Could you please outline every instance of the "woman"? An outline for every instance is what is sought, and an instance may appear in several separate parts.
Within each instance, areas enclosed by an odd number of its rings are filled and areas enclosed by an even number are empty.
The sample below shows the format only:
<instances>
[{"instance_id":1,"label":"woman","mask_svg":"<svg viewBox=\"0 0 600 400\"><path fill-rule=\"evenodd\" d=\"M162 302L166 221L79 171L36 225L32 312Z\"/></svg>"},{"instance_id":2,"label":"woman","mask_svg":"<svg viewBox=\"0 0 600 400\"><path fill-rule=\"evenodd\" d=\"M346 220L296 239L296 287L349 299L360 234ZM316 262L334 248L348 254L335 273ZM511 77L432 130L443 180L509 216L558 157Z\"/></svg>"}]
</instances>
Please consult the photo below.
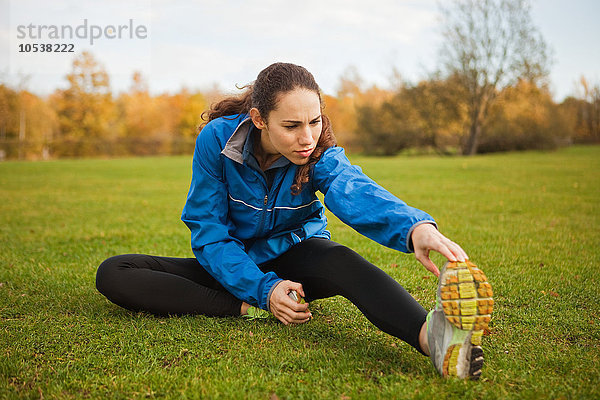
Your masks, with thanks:
<instances>
[{"instance_id":1,"label":"woman","mask_svg":"<svg viewBox=\"0 0 600 400\"><path fill-rule=\"evenodd\" d=\"M312 75L304 68L293 64L277 63L264 69L243 96L228 98L216 104L208 113L209 121L198 136L193 161L193 176L182 218L191 231L191 243L195 258L188 259L135 255L111 257L99 266L96 286L109 300L127 309L157 314L256 315L266 309L284 324L300 324L311 320L309 301L341 294L354 303L369 320L382 330L405 341L423 354L429 355L441 375L478 378L483 361L479 344L486 317L475 304L475 312L453 317L454 309L460 309L462 300L449 297L452 290L458 293L458 279L467 280L477 289L487 284L461 247L440 234L431 215L407 205L378 185L349 162L342 148L337 147L328 119L323 113L319 89ZM430 250L438 251L451 262L442 272L436 309L428 314L394 279L350 249L331 241L323 206L315 194L322 191L326 206L343 221L364 235L386 246L405 252L413 252L426 269L438 276L440 272L429 257ZM298 303L291 298L296 292L307 301ZM470 309L479 296L475 293L468 298ZM478 325L468 324L470 318L478 318Z\"/></svg>"}]
</instances>

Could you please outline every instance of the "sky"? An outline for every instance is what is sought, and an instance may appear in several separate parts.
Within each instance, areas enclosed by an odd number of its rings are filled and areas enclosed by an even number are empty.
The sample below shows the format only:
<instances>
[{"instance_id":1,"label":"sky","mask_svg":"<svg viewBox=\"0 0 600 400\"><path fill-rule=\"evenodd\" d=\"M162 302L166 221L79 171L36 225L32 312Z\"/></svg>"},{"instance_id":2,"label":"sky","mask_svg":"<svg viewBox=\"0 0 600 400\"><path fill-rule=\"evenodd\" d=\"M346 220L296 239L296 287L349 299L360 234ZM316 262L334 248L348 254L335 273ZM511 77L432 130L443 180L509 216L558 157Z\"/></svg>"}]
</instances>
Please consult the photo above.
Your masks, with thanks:
<instances>
[{"instance_id":1,"label":"sky","mask_svg":"<svg viewBox=\"0 0 600 400\"><path fill-rule=\"evenodd\" d=\"M335 95L341 75L356 71L366 85L390 86L396 70L404 80L412 82L424 79L436 68L439 48L443 40L437 0L381 0L373 1L341 0L210 0L104 0L0 0L0 81L43 95L67 86L65 75L70 72L73 59L83 51L90 51L110 75L112 91L128 91L133 71L141 71L152 93L177 92L182 88L208 90L217 84L222 91L235 92L237 87L252 82L260 70L273 62L282 61L303 65L312 72L323 91ZM600 0L532 0L532 19L553 51L550 87L556 102L576 93L576 83L582 75L593 83L600 83L600 25L597 21L600 14ZM28 53L26 44L51 44L67 50L71 43L73 52Z\"/></svg>"}]
</instances>

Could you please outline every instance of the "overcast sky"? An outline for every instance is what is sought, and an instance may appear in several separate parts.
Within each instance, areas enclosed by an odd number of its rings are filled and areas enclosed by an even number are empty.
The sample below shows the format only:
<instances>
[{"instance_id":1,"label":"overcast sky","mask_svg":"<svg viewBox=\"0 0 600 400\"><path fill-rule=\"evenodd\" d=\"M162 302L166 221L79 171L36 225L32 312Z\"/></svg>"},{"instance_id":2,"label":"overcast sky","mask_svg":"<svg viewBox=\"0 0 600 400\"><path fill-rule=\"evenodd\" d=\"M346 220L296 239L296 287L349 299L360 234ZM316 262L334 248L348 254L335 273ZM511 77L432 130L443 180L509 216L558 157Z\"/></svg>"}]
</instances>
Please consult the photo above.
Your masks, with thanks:
<instances>
[{"instance_id":1,"label":"overcast sky","mask_svg":"<svg viewBox=\"0 0 600 400\"><path fill-rule=\"evenodd\" d=\"M313 73L324 92L334 94L341 75L351 67L355 68L367 84L388 85L394 68L407 80L416 81L435 69L438 49L443 38L439 30L438 6L435 0L306 0L302 1L248 0L197 1L183 0L101 0L0 0L0 81L15 85L20 82L33 92L45 94L66 85L65 75L70 71L73 57L84 50L91 51L110 74L112 91L128 90L133 71L138 70L145 76L153 93L176 92L183 86L193 89L207 89L215 83L225 90L235 90L235 86L251 82L262 68L276 61L293 62L305 66ZM553 93L557 101L574 92L575 83L582 74L593 82L600 83L600 23L600 0L533 0L532 18L554 52L551 80ZM74 53L19 53L19 47L29 43L74 44ZM49 39L49 28L42 28L43 39L37 39L39 26L69 26L74 29L85 24L78 33L87 32L87 38ZM121 38L101 37L90 43L92 24L103 30L114 25L112 36L117 35L119 25L128 27L121 29ZM141 35L130 37L130 26Z\"/></svg>"}]
</instances>

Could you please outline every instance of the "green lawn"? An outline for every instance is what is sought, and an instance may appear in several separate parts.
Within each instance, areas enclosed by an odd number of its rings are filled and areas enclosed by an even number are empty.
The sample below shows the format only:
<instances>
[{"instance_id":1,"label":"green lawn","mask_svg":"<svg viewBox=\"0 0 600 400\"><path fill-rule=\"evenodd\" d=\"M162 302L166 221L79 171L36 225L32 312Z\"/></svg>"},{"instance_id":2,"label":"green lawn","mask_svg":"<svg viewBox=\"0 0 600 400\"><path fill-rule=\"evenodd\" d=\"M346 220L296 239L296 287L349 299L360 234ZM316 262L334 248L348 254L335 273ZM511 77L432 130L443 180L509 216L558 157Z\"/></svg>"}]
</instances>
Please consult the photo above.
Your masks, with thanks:
<instances>
[{"instance_id":1,"label":"green lawn","mask_svg":"<svg viewBox=\"0 0 600 400\"><path fill-rule=\"evenodd\" d=\"M600 223L600 147L572 147L551 153L531 152L470 157L352 158L365 172L402 199L434 215L443 233L462 245L476 264L483 268L494 288L496 303L490 334L484 338L485 364L481 381L473 382L440 379L427 359L400 341L378 331L348 302L340 297L312 302L313 321L289 328L273 320L261 321L196 316L161 318L127 312L110 303L94 289L95 267L108 256L131 252L190 257L188 230L179 218L190 180L190 157L0 163L0 398L308 398L352 399L359 398L600 398ZM427 309L433 305L436 282L413 257L387 249L355 233L330 215L330 226L334 240L350 246L400 281Z\"/></svg>"}]
</instances>

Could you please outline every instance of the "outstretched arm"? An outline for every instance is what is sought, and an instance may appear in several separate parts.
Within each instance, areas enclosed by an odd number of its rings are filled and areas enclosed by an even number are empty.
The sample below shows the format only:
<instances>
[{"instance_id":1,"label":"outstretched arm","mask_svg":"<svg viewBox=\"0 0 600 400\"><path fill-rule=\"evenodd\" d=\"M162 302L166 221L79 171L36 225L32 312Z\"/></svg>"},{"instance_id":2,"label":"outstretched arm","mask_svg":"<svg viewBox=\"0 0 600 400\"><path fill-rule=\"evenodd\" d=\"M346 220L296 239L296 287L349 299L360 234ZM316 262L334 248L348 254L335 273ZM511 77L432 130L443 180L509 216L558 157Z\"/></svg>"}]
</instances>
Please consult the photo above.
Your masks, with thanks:
<instances>
[{"instance_id":1,"label":"outstretched arm","mask_svg":"<svg viewBox=\"0 0 600 400\"><path fill-rule=\"evenodd\" d=\"M342 148L334 147L325 151L313 171L313 184L315 188L323 193L325 205L343 222L369 238L387 247L407 253L412 252L409 240L414 229L422 224L435 224L435 220L430 215L423 211L410 206L379 185L362 172L361 168L350 163Z\"/></svg>"}]
</instances>

